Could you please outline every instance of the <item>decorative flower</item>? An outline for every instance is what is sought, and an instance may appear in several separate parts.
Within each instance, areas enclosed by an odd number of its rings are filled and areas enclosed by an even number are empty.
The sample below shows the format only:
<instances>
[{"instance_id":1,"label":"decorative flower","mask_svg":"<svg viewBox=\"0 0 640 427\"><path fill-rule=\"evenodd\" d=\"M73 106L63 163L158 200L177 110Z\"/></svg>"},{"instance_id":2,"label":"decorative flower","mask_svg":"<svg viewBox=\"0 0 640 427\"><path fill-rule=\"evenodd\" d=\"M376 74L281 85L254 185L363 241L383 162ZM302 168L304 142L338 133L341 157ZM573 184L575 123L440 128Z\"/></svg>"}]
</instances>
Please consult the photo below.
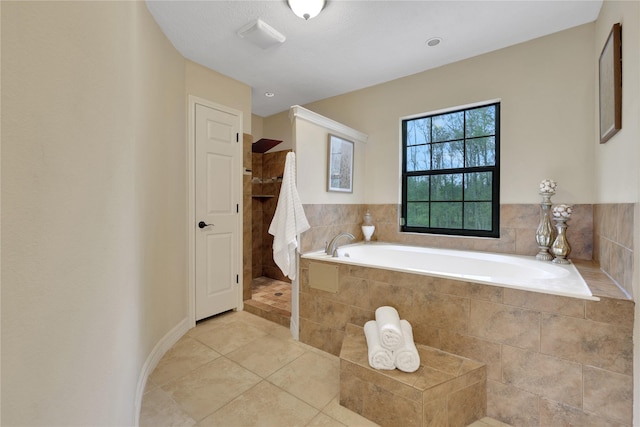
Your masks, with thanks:
<instances>
[{"instance_id":1,"label":"decorative flower","mask_svg":"<svg viewBox=\"0 0 640 427\"><path fill-rule=\"evenodd\" d=\"M573 208L572 206L564 204L559 204L561 205L557 205L553 206L552 211L554 218L565 219L569 219L571 216Z\"/></svg>"},{"instance_id":2,"label":"decorative flower","mask_svg":"<svg viewBox=\"0 0 640 427\"><path fill-rule=\"evenodd\" d=\"M548 179L542 180L539 186L539 191L542 193L554 193L556 189L557 185L555 181Z\"/></svg>"}]
</instances>

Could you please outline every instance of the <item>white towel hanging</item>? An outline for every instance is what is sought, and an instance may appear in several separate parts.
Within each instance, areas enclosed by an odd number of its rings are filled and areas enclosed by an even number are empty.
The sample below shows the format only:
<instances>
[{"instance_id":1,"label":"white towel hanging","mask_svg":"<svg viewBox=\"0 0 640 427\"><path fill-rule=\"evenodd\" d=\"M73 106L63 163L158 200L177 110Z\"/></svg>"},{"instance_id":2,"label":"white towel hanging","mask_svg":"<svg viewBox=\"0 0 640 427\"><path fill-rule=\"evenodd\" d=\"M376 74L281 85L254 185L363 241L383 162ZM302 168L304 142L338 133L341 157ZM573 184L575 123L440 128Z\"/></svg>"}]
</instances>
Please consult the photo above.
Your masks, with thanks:
<instances>
[{"instance_id":1,"label":"white towel hanging","mask_svg":"<svg viewBox=\"0 0 640 427\"><path fill-rule=\"evenodd\" d=\"M297 266L296 250L298 246L297 236L310 228L297 192L296 181L295 153L289 152L286 157L282 183L276 210L268 231L273 237L273 252L274 260L284 275L293 280L296 276Z\"/></svg>"}]
</instances>

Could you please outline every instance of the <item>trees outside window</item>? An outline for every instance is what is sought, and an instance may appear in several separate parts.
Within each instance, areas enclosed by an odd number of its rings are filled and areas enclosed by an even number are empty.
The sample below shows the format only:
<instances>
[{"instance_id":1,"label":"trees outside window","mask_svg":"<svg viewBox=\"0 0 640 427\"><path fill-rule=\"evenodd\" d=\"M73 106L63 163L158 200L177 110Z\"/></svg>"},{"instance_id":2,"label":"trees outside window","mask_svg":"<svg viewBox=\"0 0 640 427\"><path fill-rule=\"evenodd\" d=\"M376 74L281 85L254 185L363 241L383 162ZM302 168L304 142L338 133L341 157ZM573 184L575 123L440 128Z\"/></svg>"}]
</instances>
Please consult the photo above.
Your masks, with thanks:
<instances>
[{"instance_id":1,"label":"trees outside window","mask_svg":"<svg viewBox=\"0 0 640 427\"><path fill-rule=\"evenodd\" d=\"M402 174L402 231L490 237L499 237L499 179L500 103L490 104L403 120L402 125L402 149L403 153Z\"/></svg>"}]
</instances>

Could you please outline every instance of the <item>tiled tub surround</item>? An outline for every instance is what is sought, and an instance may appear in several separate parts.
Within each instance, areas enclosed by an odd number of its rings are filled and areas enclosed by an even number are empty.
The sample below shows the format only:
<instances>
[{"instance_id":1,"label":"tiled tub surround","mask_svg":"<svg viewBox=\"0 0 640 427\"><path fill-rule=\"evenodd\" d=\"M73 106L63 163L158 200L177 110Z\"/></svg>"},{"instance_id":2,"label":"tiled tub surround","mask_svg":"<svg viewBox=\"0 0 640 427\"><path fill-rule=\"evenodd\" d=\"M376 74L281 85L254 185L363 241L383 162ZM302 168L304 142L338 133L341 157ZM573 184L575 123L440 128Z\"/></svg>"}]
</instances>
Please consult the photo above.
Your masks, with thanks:
<instances>
[{"instance_id":1,"label":"tiled tub surround","mask_svg":"<svg viewBox=\"0 0 640 427\"><path fill-rule=\"evenodd\" d=\"M353 265L391 270L408 273L426 275L535 292L597 301L598 297L593 297L589 287L579 273L574 264L556 264L549 262L540 262L533 257L475 251L434 248L379 242L366 243L361 241L337 248L335 258L323 251L308 253L301 256L310 260L329 261ZM322 281L317 289L333 290L322 286Z\"/></svg>"},{"instance_id":2,"label":"tiled tub surround","mask_svg":"<svg viewBox=\"0 0 640 427\"><path fill-rule=\"evenodd\" d=\"M534 233L540 221L540 204L509 204L501 205L501 223L500 238L496 239L433 235L399 232L399 206L394 204L376 204L372 205L356 204L329 205L325 204L306 204L303 208L312 228L301 235L301 249L303 253L321 250L331 238L341 232L350 232L359 240L364 240L361 229L364 213L369 209L376 227L373 240L419 246L430 246L449 249L460 249L534 256L538 251ZM572 249L569 259L592 260L593 232L593 206L589 204L575 205L572 217L568 224L567 237Z\"/></svg>"},{"instance_id":3,"label":"tiled tub surround","mask_svg":"<svg viewBox=\"0 0 640 427\"><path fill-rule=\"evenodd\" d=\"M610 279L630 293L632 272L633 204L576 205L567 229L572 251L570 255L593 292L601 301L593 302L462 282L415 276L359 267L340 266L340 290L336 295L310 289L308 285L308 261L301 262L301 340L335 354L339 352L346 322L361 325L373 317L373 310L381 305L395 305L414 326L417 342L488 363L488 415L515 425L576 425L587 426L630 425L632 414L632 349L633 303ZM308 252L323 249L325 243L338 233L344 231L353 233L360 241L363 237L360 228L364 214L369 208L376 226L374 240L423 246L475 250L533 256L538 252L534 237L540 214L539 204L501 206L501 236L498 240L424 235L398 232L398 206L393 204L380 205L304 205L312 229L302 235L302 252Z\"/></svg>"},{"instance_id":4,"label":"tiled tub surround","mask_svg":"<svg viewBox=\"0 0 640 427\"><path fill-rule=\"evenodd\" d=\"M302 259L300 266L300 341L334 354L339 355L347 323L363 326L366 321L374 318L375 307L392 305L412 324L416 342L487 364L487 415L513 425L549 426L554 425L606 426L630 426L632 417L632 335L634 304L591 262L577 262L579 269L595 295L602 301L590 301L378 269L339 264L339 290L336 294L309 288L308 280L309 260Z\"/></svg>"},{"instance_id":5,"label":"tiled tub surround","mask_svg":"<svg viewBox=\"0 0 640 427\"><path fill-rule=\"evenodd\" d=\"M594 205L594 237L593 258L610 277L630 295L632 294L633 254L634 218L635 204L628 203L626 204L602 204Z\"/></svg>"}]
</instances>

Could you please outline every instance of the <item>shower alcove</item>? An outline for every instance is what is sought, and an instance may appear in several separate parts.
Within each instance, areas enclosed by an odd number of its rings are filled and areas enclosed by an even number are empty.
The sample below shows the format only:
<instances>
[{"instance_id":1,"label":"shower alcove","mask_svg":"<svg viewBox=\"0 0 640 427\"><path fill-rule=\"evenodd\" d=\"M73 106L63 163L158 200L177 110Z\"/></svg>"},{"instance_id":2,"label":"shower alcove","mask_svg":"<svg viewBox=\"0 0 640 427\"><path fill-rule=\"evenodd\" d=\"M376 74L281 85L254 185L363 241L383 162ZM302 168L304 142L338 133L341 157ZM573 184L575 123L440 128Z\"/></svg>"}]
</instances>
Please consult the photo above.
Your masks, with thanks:
<instances>
[{"instance_id":1,"label":"shower alcove","mask_svg":"<svg viewBox=\"0 0 640 427\"><path fill-rule=\"evenodd\" d=\"M277 204L283 174L286 154L291 150L266 152L283 141L263 138L252 144L250 150L245 149L245 153L250 159L250 165L245 164L245 168L250 169L246 174L250 181L250 185L245 185L245 203L249 202L251 215L250 227L244 226L250 237L244 243L249 246L251 253L250 280L250 292L246 288L244 294L244 309L257 315L288 327L291 314L291 281L283 275L273 260L272 248L273 238L268 232L269 227L274 215Z\"/></svg>"}]
</instances>

